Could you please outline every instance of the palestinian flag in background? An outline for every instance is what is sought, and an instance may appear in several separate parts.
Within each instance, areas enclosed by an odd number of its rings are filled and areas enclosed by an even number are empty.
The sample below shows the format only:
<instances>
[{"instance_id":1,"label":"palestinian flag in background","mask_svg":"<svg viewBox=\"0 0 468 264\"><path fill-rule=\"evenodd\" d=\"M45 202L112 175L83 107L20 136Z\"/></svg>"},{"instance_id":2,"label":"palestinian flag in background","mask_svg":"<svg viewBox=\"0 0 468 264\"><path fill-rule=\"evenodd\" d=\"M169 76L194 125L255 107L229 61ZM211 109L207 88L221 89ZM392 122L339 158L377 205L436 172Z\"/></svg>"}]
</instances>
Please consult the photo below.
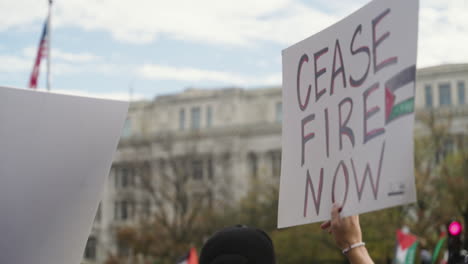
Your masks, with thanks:
<instances>
[{"instance_id":1,"label":"palestinian flag in background","mask_svg":"<svg viewBox=\"0 0 468 264\"><path fill-rule=\"evenodd\" d=\"M198 258L196 250L194 247L192 247L189 252L179 259L176 263L177 264L198 264Z\"/></svg>"},{"instance_id":2,"label":"palestinian flag in background","mask_svg":"<svg viewBox=\"0 0 468 264\"><path fill-rule=\"evenodd\" d=\"M410 232L406 233L401 230L397 230L396 235L397 239L396 254L394 262L394 264L413 264L415 260L415 255L418 243L417 238L416 236L409 233Z\"/></svg>"},{"instance_id":3,"label":"palestinian flag in background","mask_svg":"<svg viewBox=\"0 0 468 264\"><path fill-rule=\"evenodd\" d=\"M434 264L438 262L437 261L437 260L441 260L437 263L441 264L447 263L447 258L448 258L447 254L444 254L447 252L442 252L442 254L440 254L441 252L443 247L447 247L444 245L446 245L447 235L444 231L440 235L440 237L438 243L437 242L432 258L432 262L430 263Z\"/></svg>"}]
</instances>

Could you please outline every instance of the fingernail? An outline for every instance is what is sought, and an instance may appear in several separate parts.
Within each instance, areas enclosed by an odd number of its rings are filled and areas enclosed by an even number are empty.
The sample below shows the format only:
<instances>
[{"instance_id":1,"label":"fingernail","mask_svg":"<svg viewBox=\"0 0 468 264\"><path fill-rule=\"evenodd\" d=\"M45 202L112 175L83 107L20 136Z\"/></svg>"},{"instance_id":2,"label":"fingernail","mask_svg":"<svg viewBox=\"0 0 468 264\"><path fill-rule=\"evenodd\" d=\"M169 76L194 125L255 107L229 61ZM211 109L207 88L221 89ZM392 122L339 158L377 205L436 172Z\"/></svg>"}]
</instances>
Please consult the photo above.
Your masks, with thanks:
<instances>
[{"instance_id":1,"label":"fingernail","mask_svg":"<svg viewBox=\"0 0 468 264\"><path fill-rule=\"evenodd\" d=\"M341 212L343 208L342 207L338 209L338 212Z\"/></svg>"}]
</instances>

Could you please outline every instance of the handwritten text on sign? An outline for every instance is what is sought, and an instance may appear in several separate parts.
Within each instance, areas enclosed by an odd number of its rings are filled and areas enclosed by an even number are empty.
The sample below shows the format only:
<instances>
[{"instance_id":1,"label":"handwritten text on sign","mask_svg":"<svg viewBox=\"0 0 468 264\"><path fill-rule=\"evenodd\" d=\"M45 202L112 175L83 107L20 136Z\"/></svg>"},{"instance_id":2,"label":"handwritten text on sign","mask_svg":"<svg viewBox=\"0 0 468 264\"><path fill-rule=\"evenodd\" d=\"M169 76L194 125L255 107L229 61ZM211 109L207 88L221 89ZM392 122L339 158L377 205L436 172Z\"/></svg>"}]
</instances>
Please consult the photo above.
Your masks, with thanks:
<instances>
[{"instance_id":1,"label":"handwritten text on sign","mask_svg":"<svg viewBox=\"0 0 468 264\"><path fill-rule=\"evenodd\" d=\"M279 212L279 227L325 220L329 217L331 203L338 202L344 206L344 214L352 214L374 210L409 202L415 200L412 152L412 130L413 122L418 2L414 1L392 1L376 0L344 20L322 32L283 51L283 103L284 109L283 138L283 154Z\"/></svg>"}]
</instances>

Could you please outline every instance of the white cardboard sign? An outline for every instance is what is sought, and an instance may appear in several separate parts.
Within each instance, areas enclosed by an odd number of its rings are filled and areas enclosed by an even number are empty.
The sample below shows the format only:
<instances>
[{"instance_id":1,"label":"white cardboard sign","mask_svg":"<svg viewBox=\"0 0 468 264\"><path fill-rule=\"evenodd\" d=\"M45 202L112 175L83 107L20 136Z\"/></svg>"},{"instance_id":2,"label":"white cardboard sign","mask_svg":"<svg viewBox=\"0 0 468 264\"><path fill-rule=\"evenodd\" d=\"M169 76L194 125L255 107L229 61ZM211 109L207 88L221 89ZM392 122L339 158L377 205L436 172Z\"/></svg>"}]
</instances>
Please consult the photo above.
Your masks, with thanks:
<instances>
[{"instance_id":1,"label":"white cardboard sign","mask_svg":"<svg viewBox=\"0 0 468 264\"><path fill-rule=\"evenodd\" d=\"M105 181L108 176L114 153L116 149L127 111L128 103L124 102L69 96L36 91L0 87L0 263L48 264L81 263L85 246L97 209Z\"/></svg>"},{"instance_id":2,"label":"white cardboard sign","mask_svg":"<svg viewBox=\"0 0 468 264\"><path fill-rule=\"evenodd\" d=\"M413 140L414 100L418 23L418 0L375 0L336 24L288 48L283 51L283 107L282 170L280 184L278 227L285 227L321 221L329 219L332 203L336 202L344 206L342 214L346 216L413 202L416 198L413 167Z\"/></svg>"}]
</instances>

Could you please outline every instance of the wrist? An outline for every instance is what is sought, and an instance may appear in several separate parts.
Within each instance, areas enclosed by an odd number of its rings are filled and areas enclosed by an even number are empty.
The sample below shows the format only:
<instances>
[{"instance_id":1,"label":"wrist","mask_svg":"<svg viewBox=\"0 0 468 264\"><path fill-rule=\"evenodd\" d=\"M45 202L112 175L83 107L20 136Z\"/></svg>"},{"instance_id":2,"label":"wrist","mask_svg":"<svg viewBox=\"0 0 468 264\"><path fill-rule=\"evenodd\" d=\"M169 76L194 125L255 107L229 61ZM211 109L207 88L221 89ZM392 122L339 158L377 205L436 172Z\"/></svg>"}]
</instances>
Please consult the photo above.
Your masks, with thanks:
<instances>
[{"instance_id":1,"label":"wrist","mask_svg":"<svg viewBox=\"0 0 468 264\"><path fill-rule=\"evenodd\" d=\"M352 239L344 241L340 242L342 243L337 243L338 246L341 250L342 251L349 248L354 245L357 244L362 243L362 239L358 238L360 239Z\"/></svg>"},{"instance_id":2,"label":"wrist","mask_svg":"<svg viewBox=\"0 0 468 264\"><path fill-rule=\"evenodd\" d=\"M342 248L342 253L345 254L354 249L360 247L364 247L365 245L365 243L363 242L358 242L354 243L349 243L351 244L347 247L343 249Z\"/></svg>"},{"instance_id":3,"label":"wrist","mask_svg":"<svg viewBox=\"0 0 468 264\"><path fill-rule=\"evenodd\" d=\"M345 255L348 259L350 263L373 263L373 262L367 251L366 247L362 246L358 246L360 247L356 247L348 251Z\"/></svg>"}]
</instances>

